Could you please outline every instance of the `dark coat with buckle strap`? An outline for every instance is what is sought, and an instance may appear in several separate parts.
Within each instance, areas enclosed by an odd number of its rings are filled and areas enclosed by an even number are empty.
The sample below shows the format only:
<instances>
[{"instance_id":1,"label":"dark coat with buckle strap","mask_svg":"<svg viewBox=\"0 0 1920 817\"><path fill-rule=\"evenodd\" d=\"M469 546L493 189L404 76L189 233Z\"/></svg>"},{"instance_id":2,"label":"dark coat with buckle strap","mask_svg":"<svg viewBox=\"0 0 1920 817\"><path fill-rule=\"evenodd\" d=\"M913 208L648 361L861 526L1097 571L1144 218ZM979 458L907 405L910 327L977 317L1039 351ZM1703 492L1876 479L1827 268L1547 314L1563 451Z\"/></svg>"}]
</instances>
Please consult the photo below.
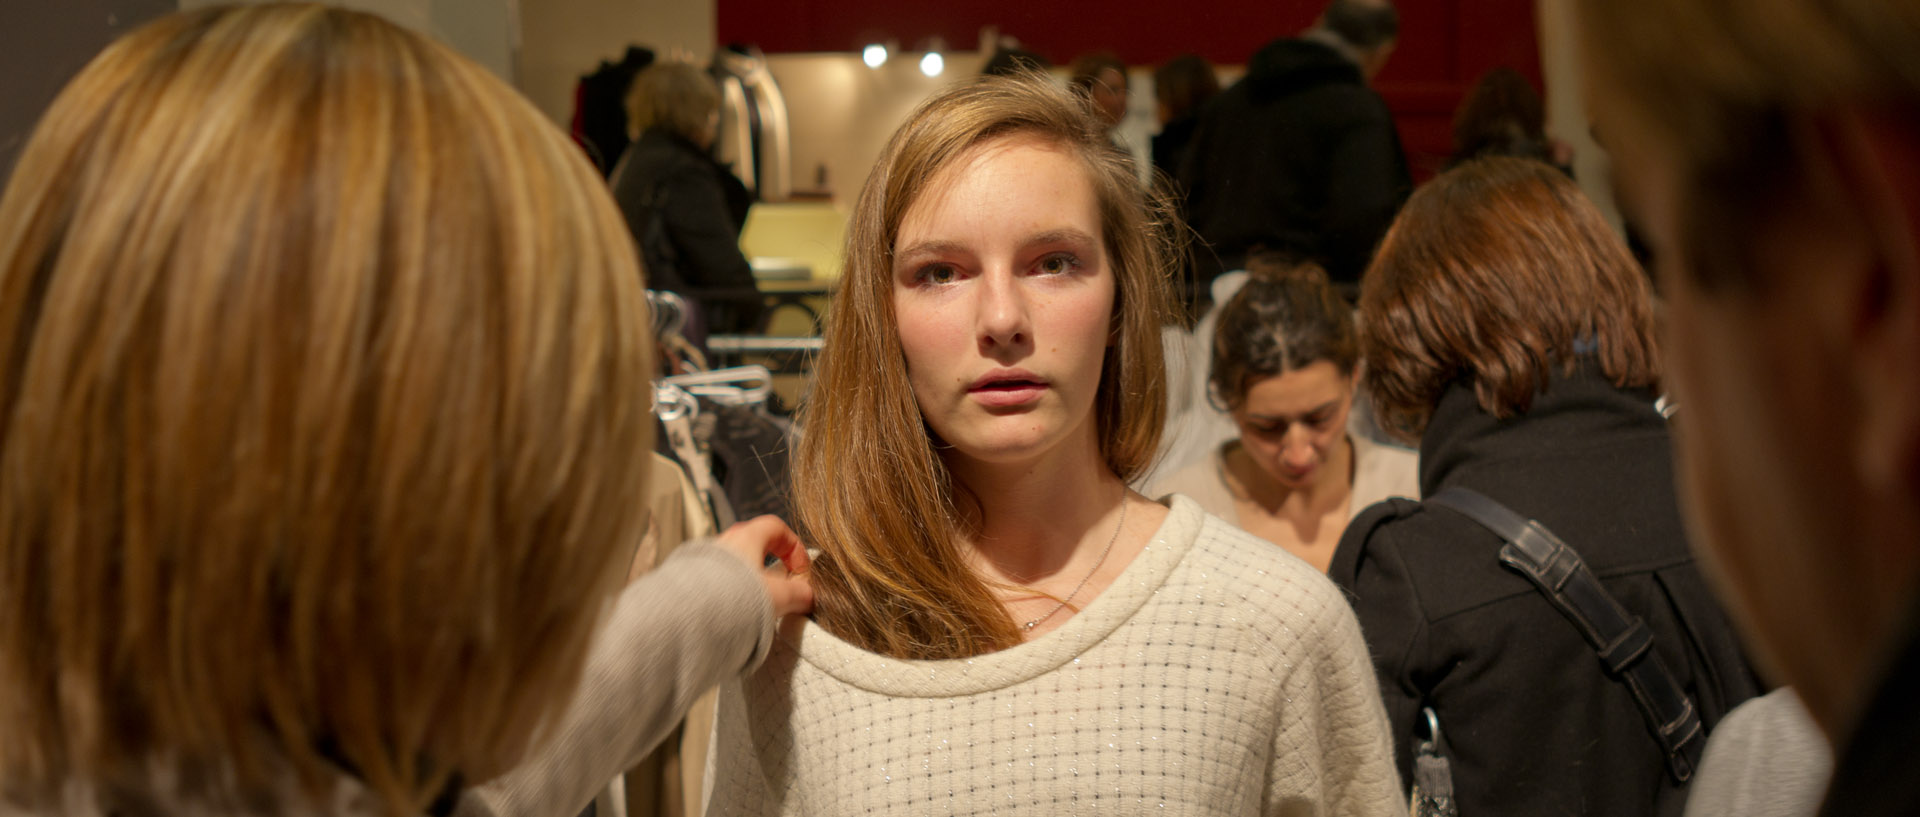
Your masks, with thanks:
<instances>
[{"instance_id":1,"label":"dark coat with buckle strap","mask_svg":"<svg viewBox=\"0 0 1920 817\"><path fill-rule=\"evenodd\" d=\"M1374 660L1403 778L1411 783L1413 731L1422 706L1436 710L1448 750L1461 815L1680 815L1685 797L1627 687L1606 674L1590 645L1533 585L1498 560L1502 539L1454 510L1391 499L1357 516L1339 545L1329 573L1350 595ZM1455 485L1471 488L1546 526L1578 552L1612 595L1653 630L1657 652L1698 707L1709 731L1727 710L1760 691L1743 653L1686 546L1674 492L1669 432L1649 393L1616 388L1587 364L1578 373L1557 378L1526 413L1503 422L1480 410L1465 382L1448 387L1437 407L1419 451L1423 497Z\"/></svg>"}]
</instances>

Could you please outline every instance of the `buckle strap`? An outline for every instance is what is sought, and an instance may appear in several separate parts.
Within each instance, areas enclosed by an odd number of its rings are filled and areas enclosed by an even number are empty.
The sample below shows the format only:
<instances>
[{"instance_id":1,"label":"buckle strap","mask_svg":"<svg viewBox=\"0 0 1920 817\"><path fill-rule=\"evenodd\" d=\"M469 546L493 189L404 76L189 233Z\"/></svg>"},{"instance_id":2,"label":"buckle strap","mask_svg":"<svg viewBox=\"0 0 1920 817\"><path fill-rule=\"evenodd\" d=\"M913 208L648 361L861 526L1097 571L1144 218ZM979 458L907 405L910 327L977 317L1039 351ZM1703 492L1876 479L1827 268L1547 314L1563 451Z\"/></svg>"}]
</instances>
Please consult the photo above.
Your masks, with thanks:
<instances>
[{"instance_id":1,"label":"buckle strap","mask_svg":"<svg viewBox=\"0 0 1920 817\"><path fill-rule=\"evenodd\" d=\"M1451 487L1427 498L1427 502L1454 510L1507 540L1500 550L1500 561L1526 578L1572 623L1596 654L1608 674L1628 687L1651 733L1667 757L1670 775L1683 784L1690 778L1704 742L1704 729L1695 706L1652 647L1655 635L1610 595L1577 553L1544 526L1469 488Z\"/></svg>"}]
</instances>

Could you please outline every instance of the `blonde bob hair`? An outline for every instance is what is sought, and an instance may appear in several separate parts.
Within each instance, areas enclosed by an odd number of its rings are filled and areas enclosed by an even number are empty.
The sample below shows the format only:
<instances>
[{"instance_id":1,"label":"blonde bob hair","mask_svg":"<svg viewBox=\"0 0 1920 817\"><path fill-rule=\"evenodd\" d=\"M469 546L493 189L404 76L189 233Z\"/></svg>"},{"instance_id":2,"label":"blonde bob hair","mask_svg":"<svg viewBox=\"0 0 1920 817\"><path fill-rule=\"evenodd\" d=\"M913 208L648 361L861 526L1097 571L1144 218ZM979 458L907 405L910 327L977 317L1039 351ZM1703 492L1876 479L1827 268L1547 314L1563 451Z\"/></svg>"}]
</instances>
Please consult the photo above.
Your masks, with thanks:
<instances>
[{"instance_id":1,"label":"blonde bob hair","mask_svg":"<svg viewBox=\"0 0 1920 817\"><path fill-rule=\"evenodd\" d=\"M970 570L962 554L967 530L956 486L924 424L910 383L893 306L893 254L903 218L937 175L986 142L1017 135L1051 141L1083 161L1099 202L1102 237L1115 277L1114 340L1107 350L1093 410L1102 453L1111 471L1125 481L1143 472L1156 448L1164 419L1165 384L1160 331L1165 319L1174 224L1165 200L1142 189L1128 160L1110 147L1104 129L1083 101L1039 75L983 78L943 92L921 105L896 132L864 185L850 219L842 283L836 292L795 458L795 506L802 537L824 551L813 570L817 619L827 630L863 648L901 658L929 659L971 656L1019 644L1019 632L986 583Z\"/></svg>"},{"instance_id":2,"label":"blonde bob hair","mask_svg":"<svg viewBox=\"0 0 1920 817\"><path fill-rule=\"evenodd\" d=\"M570 696L594 626L636 540L650 427L645 307L632 241L596 173L563 135L498 79L443 47L373 16L317 5L210 8L160 19L108 47L63 90L26 145L0 204L0 645L0 795L41 814L84 810L63 797L90 797L98 811L197 810L301 811L352 773L387 814L416 814L452 780L481 781L511 766Z\"/></svg>"}]
</instances>

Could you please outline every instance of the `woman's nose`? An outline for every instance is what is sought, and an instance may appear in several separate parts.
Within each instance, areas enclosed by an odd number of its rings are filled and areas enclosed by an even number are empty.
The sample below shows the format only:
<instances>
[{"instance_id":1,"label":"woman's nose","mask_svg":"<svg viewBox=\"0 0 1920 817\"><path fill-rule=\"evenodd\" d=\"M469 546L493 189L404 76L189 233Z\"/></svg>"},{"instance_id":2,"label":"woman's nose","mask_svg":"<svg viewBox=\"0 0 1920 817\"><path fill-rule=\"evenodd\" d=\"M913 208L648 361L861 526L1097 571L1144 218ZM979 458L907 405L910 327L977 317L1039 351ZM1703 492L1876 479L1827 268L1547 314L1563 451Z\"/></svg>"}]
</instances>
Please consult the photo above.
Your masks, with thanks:
<instances>
[{"instance_id":1,"label":"woman's nose","mask_svg":"<svg viewBox=\"0 0 1920 817\"><path fill-rule=\"evenodd\" d=\"M1283 463L1290 468L1297 469L1304 469L1314 464L1315 454L1311 441L1302 434L1290 432L1284 444L1282 455Z\"/></svg>"},{"instance_id":2,"label":"woman's nose","mask_svg":"<svg viewBox=\"0 0 1920 817\"><path fill-rule=\"evenodd\" d=\"M1027 299L1011 275L989 273L981 278L979 287L978 322L982 344L991 347L1008 347L1021 346L1031 341L1031 330Z\"/></svg>"}]
</instances>

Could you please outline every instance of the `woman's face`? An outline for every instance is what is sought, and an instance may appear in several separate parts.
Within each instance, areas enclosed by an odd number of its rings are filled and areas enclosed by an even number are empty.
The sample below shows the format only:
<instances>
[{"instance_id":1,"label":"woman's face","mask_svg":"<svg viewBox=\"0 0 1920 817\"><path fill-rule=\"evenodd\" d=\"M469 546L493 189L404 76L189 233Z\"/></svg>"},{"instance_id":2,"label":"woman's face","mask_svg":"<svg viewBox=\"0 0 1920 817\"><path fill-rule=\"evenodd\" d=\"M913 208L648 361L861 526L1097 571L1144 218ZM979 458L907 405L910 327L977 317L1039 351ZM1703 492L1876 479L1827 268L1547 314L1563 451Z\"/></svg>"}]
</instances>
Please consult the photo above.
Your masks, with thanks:
<instances>
[{"instance_id":1,"label":"woman's face","mask_svg":"<svg viewBox=\"0 0 1920 817\"><path fill-rule=\"evenodd\" d=\"M1111 68L1103 70L1088 89L1095 108L1109 127L1116 125L1125 118L1127 107L1128 81L1123 73Z\"/></svg>"},{"instance_id":2,"label":"woman's face","mask_svg":"<svg viewBox=\"0 0 1920 817\"><path fill-rule=\"evenodd\" d=\"M1325 476L1324 468L1343 440L1354 393L1355 377L1342 374L1332 362L1321 360L1301 368L1257 380L1247 390L1244 400L1231 414L1240 431L1242 447L1260 468L1281 484L1291 488L1304 487Z\"/></svg>"},{"instance_id":3,"label":"woman's face","mask_svg":"<svg viewBox=\"0 0 1920 817\"><path fill-rule=\"evenodd\" d=\"M910 382L923 417L936 436L962 456L989 464L1035 463L1078 435L1093 443L1093 406L1111 333L1116 287L1104 249L1097 195L1084 162L1067 150L1031 136L1013 135L979 144L934 176L906 213L898 235L892 276L894 305Z\"/></svg>"}]
</instances>

